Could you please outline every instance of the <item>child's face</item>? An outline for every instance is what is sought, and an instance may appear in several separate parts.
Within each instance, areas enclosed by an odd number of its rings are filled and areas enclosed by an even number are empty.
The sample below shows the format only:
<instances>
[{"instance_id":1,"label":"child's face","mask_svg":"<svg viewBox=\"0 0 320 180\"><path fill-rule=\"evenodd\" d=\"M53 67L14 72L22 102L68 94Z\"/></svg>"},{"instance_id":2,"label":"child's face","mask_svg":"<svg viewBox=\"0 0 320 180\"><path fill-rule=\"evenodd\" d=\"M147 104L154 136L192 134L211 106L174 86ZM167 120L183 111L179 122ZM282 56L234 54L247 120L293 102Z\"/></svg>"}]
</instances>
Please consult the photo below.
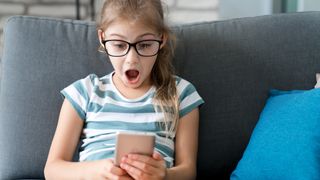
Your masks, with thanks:
<instances>
[{"instance_id":1,"label":"child's face","mask_svg":"<svg viewBox=\"0 0 320 180\"><path fill-rule=\"evenodd\" d=\"M115 21L109 25L107 29L103 32L99 29L99 34L100 42L103 42L100 40L122 40L120 41L110 41L108 45L106 45L108 50L109 56L115 72L114 76L115 80L120 80L126 87L133 88L138 88L144 86L151 86L151 72L154 65L156 61L157 55L146 57L142 56L138 54L136 49L138 49L140 53L145 51L143 49L148 46L152 46L148 43L152 43L157 48L161 49L165 42L161 43L154 41L147 41L135 46L137 47L131 46L127 54L120 54L124 56L116 57L110 56L109 50L116 48L117 50L129 45L125 42L134 43L145 40L155 40L159 41L163 40L160 34L140 23L135 22L123 21Z\"/></svg>"}]
</instances>

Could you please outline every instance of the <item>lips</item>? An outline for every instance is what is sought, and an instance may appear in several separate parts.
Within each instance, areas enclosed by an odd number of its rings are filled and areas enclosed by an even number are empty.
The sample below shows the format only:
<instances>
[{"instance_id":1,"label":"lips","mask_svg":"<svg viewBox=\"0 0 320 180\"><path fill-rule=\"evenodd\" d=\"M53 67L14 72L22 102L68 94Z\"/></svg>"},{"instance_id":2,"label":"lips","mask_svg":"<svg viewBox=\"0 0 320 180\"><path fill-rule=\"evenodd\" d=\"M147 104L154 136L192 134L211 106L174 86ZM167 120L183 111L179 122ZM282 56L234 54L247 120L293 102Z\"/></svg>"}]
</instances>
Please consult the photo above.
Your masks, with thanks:
<instances>
[{"instance_id":1,"label":"lips","mask_svg":"<svg viewBox=\"0 0 320 180\"><path fill-rule=\"evenodd\" d=\"M129 82L130 83L132 84L138 82L140 73L139 71L134 69L130 69L130 70L125 71L125 74Z\"/></svg>"}]
</instances>

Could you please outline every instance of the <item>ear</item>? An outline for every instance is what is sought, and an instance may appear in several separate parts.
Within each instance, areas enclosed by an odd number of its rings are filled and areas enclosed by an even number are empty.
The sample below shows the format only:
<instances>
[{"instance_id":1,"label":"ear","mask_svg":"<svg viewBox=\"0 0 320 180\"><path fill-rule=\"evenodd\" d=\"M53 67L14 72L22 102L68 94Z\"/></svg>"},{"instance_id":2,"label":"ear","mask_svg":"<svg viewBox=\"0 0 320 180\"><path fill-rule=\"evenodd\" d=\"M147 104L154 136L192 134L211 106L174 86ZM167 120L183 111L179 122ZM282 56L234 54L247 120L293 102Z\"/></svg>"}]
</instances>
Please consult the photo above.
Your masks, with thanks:
<instances>
[{"instance_id":1,"label":"ear","mask_svg":"<svg viewBox=\"0 0 320 180\"><path fill-rule=\"evenodd\" d=\"M98 36L100 44L103 48L104 44L103 46L102 41L103 40L105 39L105 35L103 30L101 29L99 29L98 32Z\"/></svg>"},{"instance_id":2,"label":"ear","mask_svg":"<svg viewBox=\"0 0 320 180\"><path fill-rule=\"evenodd\" d=\"M162 35L162 43L160 47L161 50L166 43L168 39L168 35L165 33L163 34Z\"/></svg>"}]
</instances>

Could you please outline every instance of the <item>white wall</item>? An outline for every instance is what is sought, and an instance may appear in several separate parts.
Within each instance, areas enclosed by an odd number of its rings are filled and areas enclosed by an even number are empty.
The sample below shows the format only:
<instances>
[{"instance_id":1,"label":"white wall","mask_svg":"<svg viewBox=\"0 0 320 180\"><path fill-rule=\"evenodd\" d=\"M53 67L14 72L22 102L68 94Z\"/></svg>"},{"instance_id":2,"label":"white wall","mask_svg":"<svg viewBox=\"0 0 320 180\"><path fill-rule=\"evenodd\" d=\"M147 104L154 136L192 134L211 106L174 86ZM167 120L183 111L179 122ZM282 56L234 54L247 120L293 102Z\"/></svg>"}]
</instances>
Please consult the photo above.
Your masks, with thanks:
<instances>
[{"instance_id":1,"label":"white wall","mask_svg":"<svg viewBox=\"0 0 320 180\"><path fill-rule=\"evenodd\" d=\"M272 10L273 6L272 0L220 0L219 3L219 19L228 19L233 18L244 17L262 15L272 14Z\"/></svg>"},{"instance_id":2,"label":"white wall","mask_svg":"<svg viewBox=\"0 0 320 180\"><path fill-rule=\"evenodd\" d=\"M320 0L298 0L298 11L320 11Z\"/></svg>"}]
</instances>

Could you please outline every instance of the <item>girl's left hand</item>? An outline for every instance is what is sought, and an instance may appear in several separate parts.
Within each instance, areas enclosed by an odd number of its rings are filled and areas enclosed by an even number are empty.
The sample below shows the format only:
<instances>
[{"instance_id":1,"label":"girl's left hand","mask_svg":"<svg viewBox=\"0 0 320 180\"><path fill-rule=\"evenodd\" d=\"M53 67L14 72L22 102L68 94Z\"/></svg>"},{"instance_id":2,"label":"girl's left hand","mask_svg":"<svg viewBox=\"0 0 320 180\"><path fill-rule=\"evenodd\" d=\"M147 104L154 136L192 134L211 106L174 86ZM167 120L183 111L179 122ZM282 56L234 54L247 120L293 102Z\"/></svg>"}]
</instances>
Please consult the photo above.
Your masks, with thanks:
<instances>
[{"instance_id":1,"label":"girl's left hand","mask_svg":"<svg viewBox=\"0 0 320 180\"><path fill-rule=\"evenodd\" d=\"M165 179L166 175L166 164L164 159L158 152L154 152L152 156L152 157L136 154L129 154L125 157L123 157L120 166L122 169L126 170L129 175L136 180L161 180Z\"/></svg>"}]
</instances>

